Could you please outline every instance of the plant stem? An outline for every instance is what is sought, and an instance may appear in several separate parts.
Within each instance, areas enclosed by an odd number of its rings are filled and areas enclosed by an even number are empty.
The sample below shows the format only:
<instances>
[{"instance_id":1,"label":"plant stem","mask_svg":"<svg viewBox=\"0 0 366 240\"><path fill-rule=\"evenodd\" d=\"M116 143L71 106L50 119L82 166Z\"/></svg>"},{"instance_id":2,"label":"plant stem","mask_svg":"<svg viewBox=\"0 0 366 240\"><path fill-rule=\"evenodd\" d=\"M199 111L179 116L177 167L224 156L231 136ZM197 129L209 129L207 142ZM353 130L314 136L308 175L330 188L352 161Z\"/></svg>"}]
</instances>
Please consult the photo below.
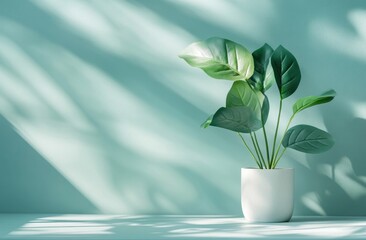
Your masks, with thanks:
<instances>
[{"instance_id":1,"label":"plant stem","mask_svg":"<svg viewBox=\"0 0 366 240\"><path fill-rule=\"evenodd\" d=\"M282 97L280 100L279 110L277 120L276 128L274 137L272 153L271 160L270 162L272 163L269 165L273 166L273 161L275 161L274 157L275 155L276 144L278 132L281 116L282 108Z\"/></svg>"},{"instance_id":2,"label":"plant stem","mask_svg":"<svg viewBox=\"0 0 366 240\"><path fill-rule=\"evenodd\" d=\"M266 150L267 159L268 165L269 167L269 148L267 136L264 122L262 109L264 102L261 103L257 95L256 100L257 98L257 102L261 108L260 116L261 118L262 128L265 142ZM263 156L261 151L257 140L256 138L255 131L254 134L256 140L256 143L258 147L259 152L262 157L262 160L265 164ZM256 89L255 91L254 87L249 84L249 86L255 94ZM266 97L264 93L262 93L265 99L265 97ZM266 99L262 100L265 101L265 100Z\"/></svg>"},{"instance_id":3,"label":"plant stem","mask_svg":"<svg viewBox=\"0 0 366 240\"><path fill-rule=\"evenodd\" d=\"M258 150L263 162L265 163L265 158L263 156L262 151L260 147L259 143L257 139L256 133L254 131L253 133L255 142L257 145ZM265 164L266 168L267 168L267 167ZM269 168L269 165L268 166Z\"/></svg>"},{"instance_id":4,"label":"plant stem","mask_svg":"<svg viewBox=\"0 0 366 240\"><path fill-rule=\"evenodd\" d=\"M247 149L251 155L253 159L254 159L258 166L258 167L262 169L263 168L262 165L257 159L254 155L253 153L246 142L242 135L238 132L237 132L242 141Z\"/></svg>"},{"instance_id":5,"label":"plant stem","mask_svg":"<svg viewBox=\"0 0 366 240\"><path fill-rule=\"evenodd\" d=\"M262 125L263 133L265 141L266 148L267 158L268 166L270 166L269 150L268 141L266 132L265 125L263 123L263 119L262 121Z\"/></svg>"},{"instance_id":6,"label":"plant stem","mask_svg":"<svg viewBox=\"0 0 366 240\"><path fill-rule=\"evenodd\" d=\"M250 134L251 138L252 141L257 154L260 161L261 161L263 166L265 167L263 168L267 168L267 167L262 154L260 151L258 143L253 136L253 135L252 131Z\"/></svg>"},{"instance_id":7,"label":"plant stem","mask_svg":"<svg viewBox=\"0 0 366 240\"><path fill-rule=\"evenodd\" d=\"M262 163L262 161L258 152L258 150L252 135L252 133L250 133L250 135L252 142L253 145L259 161L260 162ZM263 166L261 163L262 167L263 167Z\"/></svg>"},{"instance_id":8,"label":"plant stem","mask_svg":"<svg viewBox=\"0 0 366 240\"><path fill-rule=\"evenodd\" d=\"M277 158L282 142L287 131L289 127L289 126L293 119L295 115L294 113L290 118L285 130L283 135L279 143L279 145L275 154L274 159L276 159L277 163L280 159L281 158ZM282 153L281 156L279 157L282 157Z\"/></svg>"},{"instance_id":9,"label":"plant stem","mask_svg":"<svg viewBox=\"0 0 366 240\"><path fill-rule=\"evenodd\" d=\"M279 159L276 159L273 165L273 167L274 169L277 165L279 161L285 152L287 148L284 148L281 153L279 157L277 158Z\"/></svg>"}]
</instances>

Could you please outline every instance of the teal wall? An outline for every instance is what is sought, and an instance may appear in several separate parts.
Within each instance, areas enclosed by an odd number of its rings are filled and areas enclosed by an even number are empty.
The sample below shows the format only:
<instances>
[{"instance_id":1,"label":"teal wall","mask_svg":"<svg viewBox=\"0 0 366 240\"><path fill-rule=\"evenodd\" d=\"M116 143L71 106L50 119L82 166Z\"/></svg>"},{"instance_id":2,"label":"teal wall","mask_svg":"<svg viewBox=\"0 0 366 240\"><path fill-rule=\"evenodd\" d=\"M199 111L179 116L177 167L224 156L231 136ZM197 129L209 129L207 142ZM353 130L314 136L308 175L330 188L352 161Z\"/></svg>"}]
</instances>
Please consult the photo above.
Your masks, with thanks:
<instances>
[{"instance_id":1,"label":"teal wall","mask_svg":"<svg viewBox=\"0 0 366 240\"><path fill-rule=\"evenodd\" d=\"M306 0L206 1L185 0L169 1L24 1L2 0L0 6L0 212L103 213L154 214L240 214L240 167L255 166L235 134L216 128L202 129L198 126L210 114L223 104L231 82L211 79L199 70L188 67L177 55L188 43L214 36L220 36L239 42L253 50L267 42L274 47L281 44L294 53L300 64L303 76L300 88L285 104L284 118L289 117L292 102L297 98L334 88L339 94L331 104L317 107L299 115L295 122L313 124L332 133L337 143L331 151L318 155L307 155L289 150L280 164L281 167L294 167L296 172L296 215L366 215L366 209L366 67L366 1L327 0L311 1ZM273 134L275 116L270 115L268 130ZM277 91L274 87L269 96L274 97ZM275 110L279 104L275 101L271 106Z\"/></svg>"}]
</instances>

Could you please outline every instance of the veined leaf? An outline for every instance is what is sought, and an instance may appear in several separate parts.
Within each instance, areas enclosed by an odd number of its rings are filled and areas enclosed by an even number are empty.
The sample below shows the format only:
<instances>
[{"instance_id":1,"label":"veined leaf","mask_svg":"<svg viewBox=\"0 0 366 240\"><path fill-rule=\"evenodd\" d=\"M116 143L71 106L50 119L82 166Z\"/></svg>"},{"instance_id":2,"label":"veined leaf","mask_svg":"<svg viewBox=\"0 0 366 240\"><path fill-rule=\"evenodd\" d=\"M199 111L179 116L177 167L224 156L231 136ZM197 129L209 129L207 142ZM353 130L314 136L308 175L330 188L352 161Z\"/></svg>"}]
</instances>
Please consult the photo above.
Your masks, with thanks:
<instances>
[{"instance_id":1,"label":"veined leaf","mask_svg":"<svg viewBox=\"0 0 366 240\"><path fill-rule=\"evenodd\" d=\"M236 132L249 133L257 130L261 128L262 126L261 120L256 117L251 108L244 106L239 107L221 108L214 114L212 121L209 125L231 130Z\"/></svg>"},{"instance_id":2,"label":"veined leaf","mask_svg":"<svg viewBox=\"0 0 366 240\"><path fill-rule=\"evenodd\" d=\"M295 114L307 108L317 105L326 103L331 101L335 97L336 93L334 90L330 90L326 92L325 92L319 96L310 96L302 98L297 100L293 106L293 113Z\"/></svg>"},{"instance_id":3,"label":"veined leaf","mask_svg":"<svg viewBox=\"0 0 366 240\"><path fill-rule=\"evenodd\" d=\"M248 79L253 75L254 69L254 64L252 55L246 48L239 44L223 38L214 37L203 41L193 43L187 47L179 57L184 59L191 66L200 68L210 76L217 79L238 80L244 80Z\"/></svg>"},{"instance_id":4,"label":"veined leaf","mask_svg":"<svg viewBox=\"0 0 366 240\"><path fill-rule=\"evenodd\" d=\"M232 86L227 95L226 102L226 107L246 106L250 108L260 116L261 107L261 103L262 103L264 99L264 95L259 91L258 90L254 90L246 81L235 81Z\"/></svg>"},{"instance_id":5,"label":"veined leaf","mask_svg":"<svg viewBox=\"0 0 366 240\"><path fill-rule=\"evenodd\" d=\"M269 109L269 104L268 99L261 91L257 90L250 86L248 82L244 81L235 81L232 86L228 93L226 100L226 107L232 107L245 106L251 109L256 118L261 119L263 113L263 122L265 123L268 117Z\"/></svg>"},{"instance_id":6,"label":"veined leaf","mask_svg":"<svg viewBox=\"0 0 366 240\"><path fill-rule=\"evenodd\" d=\"M262 47L253 52L254 66L255 66L253 75L252 76L249 80L249 81L253 87L254 86L257 90L264 92L269 89L272 85L274 81L273 71L271 66L269 63L274 50L268 44L264 44Z\"/></svg>"},{"instance_id":7,"label":"veined leaf","mask_svg":"<svg viewBox=\"0 0 366 240\"><path fill-rule=\"evenodd\" d=\"M280 92L281 99L284 99L291 95L295 92L298 87L301 78L301 74L299 66L294 56L286 49L280 45L274 52L271 59L271 63L273 68L275 78L278 88Z\"/></svg>"},{"instance_id":8,"label":"veined leaf","mask_svg":"<svg viewBox=\"0 0 366 240\"><path fill-rule=\"evenodd\" d=\"M291 148L302 152L309 153L320 153L329 150L334 144L332 136L328 133L312 126L306 125L298 125L289 129L286 133L282 142L282 145L286 148Z\"/></svg>"}]
</instances>

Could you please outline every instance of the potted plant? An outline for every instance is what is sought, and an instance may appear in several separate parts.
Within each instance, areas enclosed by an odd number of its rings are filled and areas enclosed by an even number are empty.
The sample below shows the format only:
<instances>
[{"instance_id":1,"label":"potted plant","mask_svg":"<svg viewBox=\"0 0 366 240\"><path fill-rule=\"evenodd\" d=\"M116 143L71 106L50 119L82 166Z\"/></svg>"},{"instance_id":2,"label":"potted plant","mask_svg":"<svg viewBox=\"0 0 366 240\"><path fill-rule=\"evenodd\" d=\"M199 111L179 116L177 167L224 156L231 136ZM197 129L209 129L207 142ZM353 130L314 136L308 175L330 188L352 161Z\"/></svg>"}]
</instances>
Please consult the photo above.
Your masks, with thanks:
<instances>
[{"instance_id":1,"label":"potted plant","mask_svg":"<svg viewBox=\"0 0 366 240\"><path fill-rule=\"evenodd\" d=\"M309 96L298 99L293 105L292 114L281 137L279 133L283 102L296 91L300 83L301 75L298 63L294 56L282 46L277 47L274 51L270 45L265 44L251 54L245 47L235 42L223 38L213 37L206 40L192 43L178 56L183 59L190 65L201 69L212 78L229 80L233 83L226 97L226 106L220 108L203 123L203 127L213 126L235 131L259 168L241 168L241 199L243 213L247 221L256 222L273 222L290 221L293 210L293 187L294 177L293 169L285 168L276 168L278 163L288 148L307 153L319 153L330 149L334 144L332 137L329 133L315 127L303 124L290 127L292 121L298 113L313 106L326 103L332 100L336 94L334 90L330 90L318 96ZM274 133L271 138L267 132L266 127L270 106L266 92L275 82L279 91L279 106ZM257 135L262 134L262 139ZM264 144L259 144L261 139Z\"/></svg>"}]
</instances>

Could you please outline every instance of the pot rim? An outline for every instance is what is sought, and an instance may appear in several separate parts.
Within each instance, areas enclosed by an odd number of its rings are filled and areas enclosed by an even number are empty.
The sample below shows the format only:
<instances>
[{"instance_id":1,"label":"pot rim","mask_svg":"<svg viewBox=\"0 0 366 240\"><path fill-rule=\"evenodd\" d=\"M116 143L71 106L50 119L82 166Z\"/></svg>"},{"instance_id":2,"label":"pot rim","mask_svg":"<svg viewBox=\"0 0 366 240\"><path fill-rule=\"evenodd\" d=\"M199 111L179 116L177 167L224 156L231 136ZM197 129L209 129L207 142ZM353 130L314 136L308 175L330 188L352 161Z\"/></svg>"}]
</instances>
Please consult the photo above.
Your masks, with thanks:
<instances>
[{"instance_id":1,"label":"pot rim","mask_svg":"<svg viewBox=\"0 0 366 240\"><path fill-rule=\"evenodd\" d=\"M283 168L267 169L263 169L251 167L244 167L240 169L243 170L255 170L264 171L268 171L283 170L294 170L294 168Z\"/></svg>"}]
</instances>

